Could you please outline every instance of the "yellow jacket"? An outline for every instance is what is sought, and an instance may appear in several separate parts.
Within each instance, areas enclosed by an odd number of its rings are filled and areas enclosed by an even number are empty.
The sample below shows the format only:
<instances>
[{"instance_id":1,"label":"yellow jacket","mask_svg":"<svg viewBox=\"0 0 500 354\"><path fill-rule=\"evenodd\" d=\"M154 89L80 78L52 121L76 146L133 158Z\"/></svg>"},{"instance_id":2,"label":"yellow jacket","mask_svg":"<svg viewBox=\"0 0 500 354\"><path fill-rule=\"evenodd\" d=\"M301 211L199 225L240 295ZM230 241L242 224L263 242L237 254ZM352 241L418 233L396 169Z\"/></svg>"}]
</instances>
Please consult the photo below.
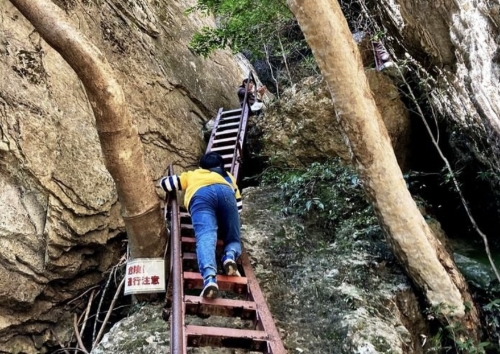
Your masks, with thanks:
<instances>
[{"instance_id":1,"label":"yellow jacket","mask_svg":"<svg viewBox=\"0 0 500 354\"><path fill-rule=\"evenodd\" d=\"M160 180L160 185L163 190L170 192L176 190L185 190L184 204L189 209L189 204L196 191L202 187L214 184L225 184L231 186L234 190L238 208L238 212L241 212L242 206L241 194L236 184L236 180L229 172L227 173L231 181L231 184L219 173L200 168L193 171L184 172L179 175L176 175L164 177Z\"/></svg>"}]
</instances>

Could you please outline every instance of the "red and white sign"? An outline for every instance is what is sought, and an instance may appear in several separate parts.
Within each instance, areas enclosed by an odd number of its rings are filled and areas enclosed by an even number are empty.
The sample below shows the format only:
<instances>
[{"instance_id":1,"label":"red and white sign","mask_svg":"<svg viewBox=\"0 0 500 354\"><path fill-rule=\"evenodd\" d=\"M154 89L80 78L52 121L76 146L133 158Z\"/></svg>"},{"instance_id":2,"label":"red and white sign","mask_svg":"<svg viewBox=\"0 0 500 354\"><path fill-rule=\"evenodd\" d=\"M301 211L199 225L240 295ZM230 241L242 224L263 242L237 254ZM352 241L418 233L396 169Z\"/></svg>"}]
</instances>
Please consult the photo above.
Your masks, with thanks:
<instances>
[{"instance_id":1,"label":"red and white sign","mask_svg":"<svg viewBox=\"0 0 500 354\"><path fill-rule=\"evenodd\" d=\"M163 259L149 258L142 258L140 259L135 259L127 262L124 295L143 293L150 293L165 292L165 268Z\"/></svg>"}]
</instances>

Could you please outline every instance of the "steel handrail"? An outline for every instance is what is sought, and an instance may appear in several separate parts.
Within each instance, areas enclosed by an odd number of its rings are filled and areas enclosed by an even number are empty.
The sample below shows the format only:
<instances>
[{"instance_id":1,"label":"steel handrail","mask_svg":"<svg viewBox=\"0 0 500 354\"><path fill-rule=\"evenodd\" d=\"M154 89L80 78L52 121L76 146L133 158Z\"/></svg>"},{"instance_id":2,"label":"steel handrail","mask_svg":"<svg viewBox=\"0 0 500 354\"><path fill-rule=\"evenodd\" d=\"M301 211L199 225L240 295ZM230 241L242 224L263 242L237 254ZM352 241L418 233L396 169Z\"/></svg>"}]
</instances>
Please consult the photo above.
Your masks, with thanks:
<instances>
[{"instance_id":1,"label":"steel handrail","mask_svg":"<svg viewBox=\"0 0 500 354\"><path fill-rule=\"evenodd\" d=\"M250 71L247 80L247 85L245 88L245 94L244 99L242 105L242 113L238 130L236 138L236 145L235 152L232 159L230 171L238 182L239 168L236 171L236 167L239 167L239 162L242 154L243 139L241 139L242 134L245 130L247 125L249 113L251 109L251 107L248 101L249 92L248 89L248 82L255 82L255 79L253 75L252 71ZM257 96L254 97L257 99Z\"/></svg>"},{"instance_id":2,"label":"steel handrail","mask_svg":"<svg viewBox=\"0 0 500 354\"><path fill-rule=\"evenodd\" d=\"M182 270L181 249L180 220L179 209L176 191L168 193L168 200L170 204L171 216L171 256L170 254L171 269L170 280L172 284L172 301L171 324L171 354L181 354L185 353L184 317L183 310L183 291ZM169 177L174 175L173 166L169 164L168 173Z\"/></svg>"},{"instance_id":3,"label":"steel handrail","mask_svg":"<svg viewBox=\"0 0 500 354\"><path fill-rule=\"evenodd\" d=\"M217 114L212 131L210 137L209 141L207 146L210 148L212 146L215 139L216 129L217 131L216 126L217 128L220 122L223 110L223 108L220 108ZM209 152L208 150L207 152Z\"/></svg>"}]
</instances>

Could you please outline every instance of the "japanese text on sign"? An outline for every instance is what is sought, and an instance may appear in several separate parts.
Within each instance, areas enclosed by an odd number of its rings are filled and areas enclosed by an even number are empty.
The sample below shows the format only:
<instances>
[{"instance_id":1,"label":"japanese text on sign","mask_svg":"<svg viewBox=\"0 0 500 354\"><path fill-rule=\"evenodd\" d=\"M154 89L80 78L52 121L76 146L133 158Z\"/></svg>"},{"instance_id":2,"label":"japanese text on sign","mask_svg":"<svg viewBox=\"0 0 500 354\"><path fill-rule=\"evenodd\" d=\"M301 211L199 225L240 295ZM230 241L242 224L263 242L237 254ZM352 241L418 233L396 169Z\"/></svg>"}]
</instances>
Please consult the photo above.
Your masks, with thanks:
<instances>
[{"instance_id":1,"label":"japanese text on sign","mask_svg":"<svg viewBox=\"0 0 500 354\"><path fill-rule=\"evenodd\" d=\"M125 286L124 294L126 295L140 293L148 293L165 292L165 277L164 260L162 259L144 258L142 259L135 259L127 262Z\"/></svg>"}]
</instances>

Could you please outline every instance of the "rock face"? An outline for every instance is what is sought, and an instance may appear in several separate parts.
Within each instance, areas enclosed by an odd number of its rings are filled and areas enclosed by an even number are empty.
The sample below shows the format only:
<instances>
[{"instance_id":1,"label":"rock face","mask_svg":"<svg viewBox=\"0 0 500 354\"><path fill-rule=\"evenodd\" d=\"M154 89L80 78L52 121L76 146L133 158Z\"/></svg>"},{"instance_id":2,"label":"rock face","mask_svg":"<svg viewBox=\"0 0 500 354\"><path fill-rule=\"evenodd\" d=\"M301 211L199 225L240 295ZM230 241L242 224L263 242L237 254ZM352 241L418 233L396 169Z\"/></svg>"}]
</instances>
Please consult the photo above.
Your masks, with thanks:
<instances>
[{"instance_id":1,"label":"rock face","mask_svg":"<svg viewBox=\"0 0 500 354\"><path fill-rule=\"evenodd\" d=\"M65 341L72 330L70 314L62 304L100 281L102 272L117 262L123 251L123 227L114 182L104 166L92 112L81 84L72 70L57 53L44 42L26 19L6 0L0 3L0 146L0 347L0 351L34 353L44 351L42 345L46 341ZM201 133L202 125L215 115L219 107L238 107L236 88L247 74L231 54L220 51L207 60L192 55L187 45L193 32L202 25L211 22L210 18L187 17L184 12L194 1L152 3L144 0L131 2L108 0L100 2L64 0L56 2L66 11L73 24L97 45L110 62L129 102L129 107L139 129L147 161L152 171L152 179L158 179L171 161L184 168L193 165L205 148Z\"/></svg>"},{"instance_id":2,"label":"rock face","mask_svg":"<svg viewBox=\"0 0 500 354\"><path fill-rule=\"evenodd\" d=\"M37 353L46 351L46 345L67 340L73 330L69 301L102 279L102 273L116 263L123 252L123 223L113 181L104 166L92 113L82 86L72 70L39 36L17 10L6 0L0 3L0 174L0 351L15 353ZM124 91L139 130L154 182L172 161L182 169L193 166L204 149L201 128L222 107L237 107L236 87L247 74L245 65L228 53L216 52L207 60L194 56L186 46L193 31L211 20L183 14L194 0L164 2L104 0L99 1L53 0L65 10L73 23L98 46L111 64ZM480 161L498 176L500 171L499 3L491 0L457 2L452 0L429 1L384 0L374 3L390 34L410 56L428 69L434 108L457 127L453 142L456 148ZM265 129L265 153L294 166L339 155L347 159L348 153L336 128L334 110L326 87L320 80L309 79L283 95L283 104L270 107L260 123ZM409 125L407 115L389 78L382 73L368 71L368 76L401 164L404 169ZM405 348L418 342L409 338L401 316L388 326L386 341L394 348ZM390 300L402 305L388 313L403 311L407 300L417 316L418 310L406 285L400 292L401 300L393 296L398 291L391 288ZM367 314L361 311L356 318L354 313L345 314L346 326L353 329L362 327ZM325 283L325 289L340 296L357 295L339 281L335 286ZM375 352L367 341L350 341L361 352ZM301 339L290 333L289 346L302 347ZM285 322L298 306L281 313Z\"/></svg>"},{"instance_id":3,"label":"rock face","mask_svg":"<svg viewBox=\"0 0 500 354\"><path fill-rule=\"evenodd\" d=\"M162 309L162 305L152 305L148 304L140 309L135 313L114 325L110 331L105 335L97 347L90 352L93 354L104 354L108 353L119 354L148 354L152 353L157 354L165 354L170 353L169 322L164 321L161 317Z\"/></svg>"},{"instance_id":4,"label":"rock face","mask_svg":"<svg viewBox=\"0 0 500 354\"><path fill-rule=\"evenodd\" d=\"M494 174L499 175L500 169L500 53L499 49L500 35L500 4L496 1L489 0L457 2L453 0L431 1L381 0L373 10L380 13L391 37L397 39L396 50L404 50L424 67L430 79L429 83L432 103L435 108L453 127L452 145L467 158L477 159Z\"/></svg>"},{"instance_id":5,"label":"rock face","mask_svg":"<svg viewBox=\"0 0 500 354\"><path fill-rule=\"evenodd\" d=\"M282 94L281 101L269 107L257 124L263 130L263 154L275 162L294 167L307 165L313 162L339 156L346 161L350 159L348 148L344 141L335 116L335 110L330 93L325 82L320 78L307 78ZM410 123L407 110L400 99L397 88L393 83L390 76L367 69L366 73L377 104L380 110L385 124L387 128L401 168L405 169L407 151L410 135Z\"/></svg>"},{"instance_id":6,"label":"rock face","mask_svg":"<svg viewBox=\"0 0 500 354\"><path fill-rule=\"evenodd\" d=\"M268 301L269 306L286 347L289 353L412 353L416 354L424 352L419 334L426 334L427 330L417 299L406 277L397 265L377 226L365 234L341 223L331 226L336 236L327 236L325 230L316 230L301 219L293 216L283 216L279 205L281 190L275 187L259 188L248 188L243 191L244 207L242 213L242 231L243 243L255 267L255 272ZM356 213L351 213L346 219L356 220Z\"/></svg>"}]
</instances>

